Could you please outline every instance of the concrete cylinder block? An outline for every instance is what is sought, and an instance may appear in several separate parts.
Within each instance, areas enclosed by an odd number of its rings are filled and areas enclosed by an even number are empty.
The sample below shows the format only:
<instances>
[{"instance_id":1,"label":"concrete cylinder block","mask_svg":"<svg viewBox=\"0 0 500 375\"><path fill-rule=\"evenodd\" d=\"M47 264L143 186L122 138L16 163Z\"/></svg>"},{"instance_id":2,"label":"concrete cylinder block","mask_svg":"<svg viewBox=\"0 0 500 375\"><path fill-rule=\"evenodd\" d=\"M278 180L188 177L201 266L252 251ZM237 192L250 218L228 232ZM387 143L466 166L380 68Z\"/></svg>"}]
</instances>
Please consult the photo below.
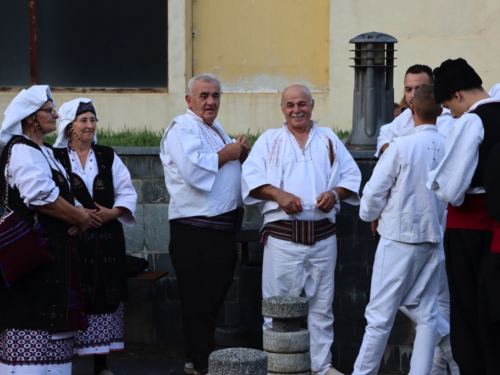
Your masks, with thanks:
<instances>
[{"instance_id":1,"label":"concrete cylinder block","mask_svg":"<svg viewBox=\"0 0 500 375\"><path fill-rule=\"evenodd\" d=\"M292 353L305 352L309 351L310 345L310 335L309 331L305 329L301 329L300 331L294 332L278 332L271 330L265 330L263 337L263 346L265 351L276 353Z\"/></svg>"},{"instance_id":2,"label":"concrete cylinder block","mask_svg":"<svg viewBox=\"0 0 500 375\"><path fill-rule=\"evenodd\" d=\"M308 302L305 298L294 296L276 296L267 298L262 301L262 315L266 317L285 319L306 317L308 314Z\"/></svg>"},{"instance_id":3,"label":"concrete cylinder block","mask_svg":"<svg viewBox=\"0 0 500 375\"><path fill-rule=\"evenodd\" d=\"M244 348L231 348L213 352L209 358L209 373L212 375L266 375L268 370L268 359L267 354L259 350Z\"/></svg>"},{"instance_id":4,"label":"concrete cylinder block","mask_svg":"<svg viewBox=\"0 0 500 375\"><path fill-rule=\"evenodd\" d=\"M294 374L302 372L306 372L310 370L311 364L310 355L309 351L301 353L272 353L268 352L268 372L273 373L285 373L289 374L292 373Z\"/></svg>"}]
</instances>

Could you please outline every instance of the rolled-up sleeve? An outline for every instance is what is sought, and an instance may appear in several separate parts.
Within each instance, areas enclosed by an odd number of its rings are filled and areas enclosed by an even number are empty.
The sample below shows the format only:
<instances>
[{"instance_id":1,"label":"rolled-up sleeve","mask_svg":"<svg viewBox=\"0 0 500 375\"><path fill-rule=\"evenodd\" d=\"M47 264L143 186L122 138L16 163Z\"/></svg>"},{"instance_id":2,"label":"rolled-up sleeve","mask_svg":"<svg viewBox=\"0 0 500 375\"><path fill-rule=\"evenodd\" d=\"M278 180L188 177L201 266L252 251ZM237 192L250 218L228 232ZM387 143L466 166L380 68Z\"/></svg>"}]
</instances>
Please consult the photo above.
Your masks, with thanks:
<instances>
[{"instance_id":1,"label":"rolled-up sleeve","mask_svg":"<svg viewBox=\"0 0 500 375\"><path fill-rule=\"evenodd\" d=\"M206 192L210 192L217 176L219 159L217 152L206 152L201 141L199 133L182 123L176 123L168 133L168 136L163 138L163 148L167 149L172 160L175 164L179 173L186 183L192 187Z\"/></svg>"},{"instance_id":2,"label":"rolled-up sleeve","mask_svg":"<svg viewBox=\"0 0 500 375\"><path fill-rule=\"evenodd\" d=\"M337 143L336 147L339 160L339 172L340 178L335 187L341 187L351 191L354 193L343 201L352 205L359 205L360 200L359 196L359 192L361 181L361 173L353 157L341 141L337 139L336 143Z\"/></svg>"},{"instance_id":3,"label":"rolled-up sleeve","mask_svg":"<svg viewBox=\"0 0 500 375\"><path fill-rule=\"evenodd\" d=\"M359 216L363 221L370 222L379 218L381 213L387 202L389 193L397 178L400 172L399 153L398 147L395 143L391 143L391 145L383 154L375 167L370 179L364 187L360 205Z\"/></svg>"},{"instance_id":4,"label":"rolled-up sleeve","mask_svg":"<svg viewBox=\"0 0 500 375\"><path fill-rule=\"evenodd\" d=\"M243 202L248 205L257 203L263 200L255 198L250 195L251 191L261 186L272 184L267 179L267 159L268 149L267 141L264 136L261 136L255 143L250 153L242 166L242 194Z\"/></svg>"},{"instance_id":5,"label":"rolled-up sleeve","mask_svg":"<svg viewBox=\"0 0 500 375\"><path fill-rule=\"evenodd\" d=\"M122 207L126 209L126 212L118 218L121 223L128 226L133 226L136 224L135 213L137 201L137 194L133 186L130 174L128 170L119 157L115 153L112 168L114 195L114 203L113 207Z\"/></svg>"},{"instance_id":6,"label":"rolled-up sleeve","mask_svg":"<svg viewBox=\"0 0 500 375\"><path fill-rule=\"evenodd\" d=\"M59 195L59 190L52 178L52 172L49 163L41 151L29 146L22 144L15 144L12 149L9 168L7 172L10 186L17 188L24 203L29 207L46 205L54 202Z\"/></svg>"}]
</instances>

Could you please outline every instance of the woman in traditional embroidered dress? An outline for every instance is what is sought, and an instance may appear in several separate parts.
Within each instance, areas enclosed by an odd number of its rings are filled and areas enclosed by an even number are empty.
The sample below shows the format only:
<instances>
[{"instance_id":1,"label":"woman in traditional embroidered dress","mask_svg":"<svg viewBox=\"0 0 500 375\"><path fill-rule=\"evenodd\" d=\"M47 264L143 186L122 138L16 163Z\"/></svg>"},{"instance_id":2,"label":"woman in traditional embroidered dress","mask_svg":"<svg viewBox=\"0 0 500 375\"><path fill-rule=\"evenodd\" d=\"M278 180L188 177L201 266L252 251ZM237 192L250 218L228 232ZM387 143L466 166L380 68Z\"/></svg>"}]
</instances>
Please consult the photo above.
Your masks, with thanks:
<instances>
[{"instance_id":1,"label":"woman in traditional embroidered dress","mask_svg":"<svg viewBox=\"0 0 500 375\"><path fill-rule=\"evenodd\" d=\"M69 174L73 193L86 210L100 217L102 221L102 227L85 231L79 235L78 246L78 260L85 311L89 319L89 327L86 331L77 333L76 354L81 355L94 355L94 371L96 375L113 375L107 368L106 355L112 350L124 350L123 301L127 295L125 246L122 225L134 226L136 222L134 215L137 197L129 172L123 163L110 147L96 145L96 126L98 119L91 99L79 98L62 105L59 112L59 136L54 145L54 153Z\"/></svg>"},{"instance_id":2,"label":"woman in traditional embroidered dress","mask_svg":"<svg viewBox=\"0 0 500 375\"><path fill-rule=\"evenodd\" d=\"M100 226L100 219L96 216L85 212L82 207L77 208L64 169L56 160L50 147L43 143L45 135L55 130L58 116L49 86L34 86L26 90L22 90L13 100L7 108L0 132L0 139L6 143L0 159L0 184L2 192L8 180L9 188L8 205L25 220L33 224L35 212L48 240L48 248L55 260L37 268L9 287L0 280L0 374L59 375L70 375L72 357L76 331L85 327L76 260L70 236L84 231L91 225Z\"/></svg>"}]
</instances>

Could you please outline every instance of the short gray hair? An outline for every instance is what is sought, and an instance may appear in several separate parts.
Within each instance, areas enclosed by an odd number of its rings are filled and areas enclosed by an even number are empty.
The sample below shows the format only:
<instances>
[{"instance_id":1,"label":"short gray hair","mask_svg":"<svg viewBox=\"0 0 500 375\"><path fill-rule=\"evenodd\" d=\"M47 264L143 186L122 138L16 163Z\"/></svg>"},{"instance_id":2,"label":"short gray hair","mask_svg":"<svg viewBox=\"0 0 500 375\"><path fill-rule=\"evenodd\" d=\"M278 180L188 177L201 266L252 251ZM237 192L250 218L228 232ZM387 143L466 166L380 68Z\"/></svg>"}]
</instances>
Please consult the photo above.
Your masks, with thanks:
<instances>
[{"instance_id":1,"label":"short gray hair","mask_svg":"<svg viewBox=\"0 0 500 375\"><path fill-rule=\"evenodd\" d=\"M219 90L221 88L221 84L219 79L214 75L210 73L201 73L191 78L188 83L188 95L192 96L193 94L193 87L195 82L199 80L203 80L204 82L211 83L215 83L219 86Z\"/></svg>"}]
</instances>

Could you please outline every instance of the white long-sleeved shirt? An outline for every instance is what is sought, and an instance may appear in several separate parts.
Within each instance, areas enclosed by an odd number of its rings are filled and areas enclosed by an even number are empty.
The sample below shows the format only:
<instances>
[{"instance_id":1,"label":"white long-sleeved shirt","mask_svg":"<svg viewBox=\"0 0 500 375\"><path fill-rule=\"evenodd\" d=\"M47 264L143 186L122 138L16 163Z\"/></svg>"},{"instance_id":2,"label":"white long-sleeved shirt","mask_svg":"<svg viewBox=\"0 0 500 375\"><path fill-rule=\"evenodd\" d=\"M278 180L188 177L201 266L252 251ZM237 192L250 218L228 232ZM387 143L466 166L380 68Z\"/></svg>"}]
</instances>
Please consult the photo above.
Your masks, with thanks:
<instances>
[{"instance_id":1,"label":"white long-sleeved shirt","mask_svg":"<svg viewBox=\"0 0 500 375\"><path fill-rule=\"evenodd\" d=\"M130 173L119 157L115 153L112 168L113 185L114 197L114 202L113 207L123 207L127 209L118 219L123 225L132 226L136 225L135 213L137 201L137 194L132 184ZM87 157L84 169L75 150L69 149L69 159L71 164L72 172L78 175L84 182L91 196L93 196L93 186L94 180L99 171L94 151L91 149Z\"/></svg>"},{"instance_id":2,"label":"white long-sleeved shirt","mask_svg":"<svg viewBox=\"0 0 500 375\"><path fill-rule=\"evenodd\" d=\"M379 157L381 148L385 144L389 143L395 138L411 134L412 130L415 126L413 117L410 108L404 111L390 123L382 126L377 140L377 149L374 157ZM448 109L443 109L443 113L437 118L437 126L439 133L447 136L451 128L455 122L455 120Z\"/></svg>"},{"instance_id":3,"label":"white long-sleeved shirt","mask_svg":"<svg viewBox=\"0 0 500 375\"><path fill-rule=\"evenodd\" d=\"M327 128L318 128L317 124L313 122L305 148L301 150L298 143L285 124L279 129L268 130L259 137L243 166L242 177L242 193L245 204L259 203L259 208L264 217L264 223L280 220L294 220L315 221L327 218L334 223L336 215L340 208L339 201L331 212L327 213L315 208L317 203L316 198L323 192L330 191L335 187L342 187L354 192L345 202L355 205L359 204L359 197L358 193L361 180L361 174L358 167L349 152L331 129ZM302 199L304 211L294 215L288 215L275 201L258 199L251 196L250 192L254 189L264 185L271 185L282 189ZM330 165L329 152L329 139L332 143L334 154L334 164Z\"/></svg>"},{"instance_id":4,"label":"white long-sleeved shirt","mask_svg":"<svg viewBox=\"0 0 500 375\"><path fill-rule=\"evenodd\" d=\"M55 158L51 148L44 146L40 146L42 152L30 146L23 144L17 144L12 147L9 167L6 171L6 177L8 176L9 185L13 188L17 187L23 201L28 207L33 208L53 203L59 197L59 190L52 178L52 173L51 168L60 171L67 178L67 174L62 166Z\"/></svg>"},{"instance_id":5,"label":"white long-sleeved shirt","mask_svg":"<svg viewBox=\"0 0 500 375\"><path fill-rule=\"evenodd\" d=\"M465 194L477 194L484 193L484 188L480 187L476 188L470 188L470 184L478 163L479 153L479 149L484 137L484 128L481 119L475 114L470 112L474 110L480 105L500 100L493 98L488 98L479 101L476 103L456 121L447 138L446 145L446 153L440 164L433 170L429 174L428 188L433 190L440 200L451 203L455 207L460 206L463 202L465 198Z\"/></svg>"},{"instance_id":6,"label":"white long-sleeved shirt","mask_svg":"<svg viewBox=\"0 0 500 375\"><path fill-rule=\"evenodd\" d=\"M164 169L166 186L170 195L169 214L169 220L197 216L204 216L211 217L231 211L242 205L241 198L241 166L238 160L230 161L219 169L217 152L223 149L226 144L233 142L225 133L221 125L216 122L212 125L217 129L217 132L203 122L203 120L188 109L186 114L176 117L165 131L161 144L161 151L160 156Z\"/></svg>"},{"instance_id":7,"label":"white long-sleeved shirt","mask_svg":"<svg viewBox=\"0 0 500 375\"><path fill-rule=\"evenodd\" d=\"M426 186L428 173L437 166L444 156L445 137L438 133L436 125L422 125L414 128L409 136L395 138L381 157L374 170L371 178L365 186L361 200L360 213L360 218L365 221L371 221L379 219L378 231L384 238L402 242L413 243L429 242L438 243L442 240L442 228L446 204L438 199Z\"/></svg>"}]
</instances>

